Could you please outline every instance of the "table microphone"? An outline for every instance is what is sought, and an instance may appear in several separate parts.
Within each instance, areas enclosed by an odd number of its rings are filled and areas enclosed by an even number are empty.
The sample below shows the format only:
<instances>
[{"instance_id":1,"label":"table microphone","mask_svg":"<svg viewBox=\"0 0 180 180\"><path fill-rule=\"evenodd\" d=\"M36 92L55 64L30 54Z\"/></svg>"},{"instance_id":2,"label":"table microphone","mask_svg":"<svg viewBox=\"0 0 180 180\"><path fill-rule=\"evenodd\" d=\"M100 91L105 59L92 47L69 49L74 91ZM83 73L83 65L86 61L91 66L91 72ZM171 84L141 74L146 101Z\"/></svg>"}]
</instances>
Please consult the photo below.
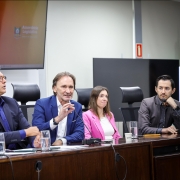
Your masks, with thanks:
<instances>
[{"instance_id":1,"label":"table microphone","mask_svg":"<svg viewBox=\"0 0 180 180\"><path fill-rule=\"evenodd\" d=\"M76 111L75 110L76 115L81 119L84 125L88 131L90 133L91 137L90 139L86 139L82 140L82 144L85 145L93 145L91 144L101 143L101 139L97 138L93 138L90 131L86 125L81 117L81 116L78 115Z\"/></svg>"}]
</instances>

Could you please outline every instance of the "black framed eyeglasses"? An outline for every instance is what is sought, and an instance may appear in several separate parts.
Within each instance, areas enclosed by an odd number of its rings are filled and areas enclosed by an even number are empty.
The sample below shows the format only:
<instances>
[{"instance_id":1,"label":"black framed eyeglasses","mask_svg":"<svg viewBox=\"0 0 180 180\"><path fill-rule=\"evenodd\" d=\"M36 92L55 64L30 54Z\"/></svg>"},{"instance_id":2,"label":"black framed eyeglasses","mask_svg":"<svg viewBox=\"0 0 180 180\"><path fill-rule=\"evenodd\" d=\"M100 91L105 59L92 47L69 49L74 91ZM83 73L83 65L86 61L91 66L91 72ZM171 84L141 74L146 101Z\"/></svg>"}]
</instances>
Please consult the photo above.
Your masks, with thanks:
<instances>
[{"instance_id":1,"label":"black framed eyeglasses","mask_svg":"<svg viewBox=\"0 0 180 180\"><path fill-rule=\"evenodd\" d=\"M0 81L2 82L4 78L6 81L7 77L5 76L0 76Z\"/></svg>"}]
</instances>

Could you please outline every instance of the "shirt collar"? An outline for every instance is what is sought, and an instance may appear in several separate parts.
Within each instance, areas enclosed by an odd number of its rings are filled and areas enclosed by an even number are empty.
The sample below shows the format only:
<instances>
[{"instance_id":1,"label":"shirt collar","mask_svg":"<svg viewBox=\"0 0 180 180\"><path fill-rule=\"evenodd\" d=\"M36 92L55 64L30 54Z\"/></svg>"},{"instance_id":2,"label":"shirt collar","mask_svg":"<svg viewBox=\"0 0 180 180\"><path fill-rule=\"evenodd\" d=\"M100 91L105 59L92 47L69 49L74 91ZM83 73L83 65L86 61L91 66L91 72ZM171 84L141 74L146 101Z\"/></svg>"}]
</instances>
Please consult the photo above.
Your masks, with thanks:
<instances>
[{"instance_id":1,"label":"shirt collar","mask_svg":"<svg viewBox=\"0 0 180 180\"><path fill-rule=\"evenodd\" d=\"M158 96L157 97L157 104L162 105L162 102Z\"/></svg>"},{"instance_id":2,"label":"shirt collar","mask_svg":"<svg viewBox=\"0 0 180 180\"><path fill-rule=\"evenodd\" d=\"M62 107L61 103L59 101L57 95L56 97L57 103L57 107L60 108Z\"/></svg>"},{"instance_id":3,"label":"shirt collar","mask_svg":"<svg viewBox=\"0 0 180 180\"><path fill-rule=\"evenodd\" d=\"M162 106L166 107L170 106L165 102L163 102L157 95L158 99L157 97L158 101L158 104ZM164 103L165 103L165 104L164 105Z\"/></svg>"}]
</instances>

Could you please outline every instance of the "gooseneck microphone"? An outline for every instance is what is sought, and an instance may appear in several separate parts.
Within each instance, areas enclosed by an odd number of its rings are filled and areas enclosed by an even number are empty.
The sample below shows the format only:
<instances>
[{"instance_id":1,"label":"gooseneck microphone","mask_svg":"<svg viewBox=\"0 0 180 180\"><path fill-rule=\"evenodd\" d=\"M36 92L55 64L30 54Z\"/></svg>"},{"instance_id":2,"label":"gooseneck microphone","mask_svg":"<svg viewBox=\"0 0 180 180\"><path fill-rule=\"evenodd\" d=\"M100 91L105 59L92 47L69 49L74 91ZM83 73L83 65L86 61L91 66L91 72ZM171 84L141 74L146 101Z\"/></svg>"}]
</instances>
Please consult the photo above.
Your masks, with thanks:
<instances>
[{"instance_id":1,"label":"gooseneck microphone","mask_svg":"<svg viewBox=\"0 0 180 180\"><path fill-rule=\"evenodd\" d=\"M89 129L86 125L81 117L82 116L79 116L77 112L74 110L75 114L81 119L84 125L88 131L90 133L91 137L90 139L86 139L82 140L82 144L85 145L90 145L98 143L101 143L101 139L97 138L93 138L91 133Z\"/></svg>"}]
</instances>

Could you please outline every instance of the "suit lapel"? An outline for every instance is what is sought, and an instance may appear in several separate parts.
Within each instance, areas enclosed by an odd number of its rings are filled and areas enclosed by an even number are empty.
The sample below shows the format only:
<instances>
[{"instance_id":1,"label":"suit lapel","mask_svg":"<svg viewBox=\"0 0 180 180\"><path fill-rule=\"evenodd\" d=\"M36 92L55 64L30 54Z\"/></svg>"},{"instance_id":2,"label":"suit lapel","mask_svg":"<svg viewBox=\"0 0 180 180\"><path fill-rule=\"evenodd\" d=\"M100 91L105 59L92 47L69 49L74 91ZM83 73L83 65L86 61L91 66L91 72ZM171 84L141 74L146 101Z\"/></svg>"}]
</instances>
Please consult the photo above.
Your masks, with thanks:
<instances>
[{"instance_id":1,"label":"suit lapel","mask_svg":"<svg viewBox=\"0 0 180 180\"><path fill-rule=\"evenodd\" d=\"M3 110L6 118L9 124L11 130L14 130L14 123L13 123L15 116L9 108L9 106L5 103L3 107Z\"/></svg>"},{"instance_id":2,"label":"suit lapel","mask_svg":"<svg viewBox=\"0 0 180 180\"><path fill-rule=\"evenodd\" d=\"M155 112L157 114L155 116L157 117L158 121L157 127L158 127L160 122L161 116L161 107L159 106L161 106L159 101L160 101L158 97L159 96L155 96L155 100L156 110Z\"/></svg>"},{"instance_id":3,"label":"suit lapel","mask_svg":"<svg viewBox=\"0 0 180 180\"><path fill-rule=\"evenodd\" d=\"M52 96L51 103L51 107L50 105L51 108L52 118L56 118L54 117L58 116L58 110L57 103L56 96Z\"/></svg>"},{"instance_id":4,"label":"suit lapel","mask_svg":"<svg viewBox=\"0 0 180 180\"><path fill-rule=\"evenodd\" d=\"M50 108L51 108L51 115L50 119L55 118L57 115L58 117L58 110L56 96L52 96ZM57 129L58 125L55 129L57 135L57 131L58 127Z\"/></svg>"},{"instance_id":5,"label":"suit lapel","mask_svg":"<svg viewBox=\"0 0 180 180\"><path fill-rule=\"evenodd\" d=\"M69 135L70 134L70 130L71 128L72 122L74 115L74 110L73 112L68 114L67 119L67 127L66 125L67 128L66 135ZM73 120L76 121L76 120L77 119Z\"/></svg>"},{"instance_id":6,"label":"suit lapel","mask_svg":"<svg viewBox=\"0 0 180 180\"><path fill-rule=\"evenodd\" d=\"M0 115L0 122L3 128L3 131L6 131L6 127L5 129L4 124Z\"/></svg>"},{"instance_id":7,"label":"suit lapel","mask_svg":"<svg viewBox=\"0 0 180 180\"><path fill-rule=\"evenodd\" d=\"M70 133L71 128L72 128L74 127L72 125L77 123L75 122L73 123L72 121L76 121L76 119L72 119L75 117L75 111L73 111L73 112L68 114L67 119L67 124L66 135L69 135ZM74 104L74 108L75 106L75 104L70 100L71 103ZM71 126L72 126L73 127L71 127Z\"/></svg>"}]
</instances>

